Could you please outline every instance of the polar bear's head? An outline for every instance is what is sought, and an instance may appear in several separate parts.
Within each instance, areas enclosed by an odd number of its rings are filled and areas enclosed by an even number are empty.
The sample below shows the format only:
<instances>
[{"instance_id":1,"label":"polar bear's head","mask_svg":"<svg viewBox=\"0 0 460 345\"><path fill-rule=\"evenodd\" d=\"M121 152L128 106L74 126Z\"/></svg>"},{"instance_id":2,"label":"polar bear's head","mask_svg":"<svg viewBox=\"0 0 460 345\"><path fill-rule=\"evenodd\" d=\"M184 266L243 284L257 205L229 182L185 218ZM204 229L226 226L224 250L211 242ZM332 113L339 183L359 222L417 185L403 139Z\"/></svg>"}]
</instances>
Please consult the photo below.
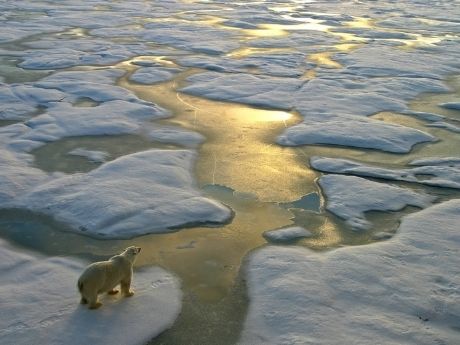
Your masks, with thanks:
<instances>
[{"instance_id":1,"label":"polar bear's head","mask_svg":"<svg viewBox=\"0 0 460 345\"><path fill-rule=\"evenodd\" d=\"M138 254L140 253L141 249L140 247L133 246L129 246L131 247L126 248L124 252L121 255L125 256L130 262L134 263Z\"/></svg>"}]
</instances>

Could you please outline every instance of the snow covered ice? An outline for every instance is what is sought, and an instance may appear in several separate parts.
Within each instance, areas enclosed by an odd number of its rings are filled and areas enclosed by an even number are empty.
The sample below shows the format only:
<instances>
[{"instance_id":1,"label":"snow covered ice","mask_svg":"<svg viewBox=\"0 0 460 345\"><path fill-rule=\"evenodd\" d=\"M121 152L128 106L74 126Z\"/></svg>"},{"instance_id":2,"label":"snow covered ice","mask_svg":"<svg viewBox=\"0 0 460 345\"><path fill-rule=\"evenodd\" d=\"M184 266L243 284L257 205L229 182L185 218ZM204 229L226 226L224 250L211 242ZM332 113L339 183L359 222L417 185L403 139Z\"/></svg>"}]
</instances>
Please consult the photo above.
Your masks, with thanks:
<instances>
[{"instance_id":1,"label":"snow covered ice","mask_svg":"<svg viewBox=\"0 0 460 345\"><path fill-rule=\"evenodd\" d=\"M319 179L319 184L327 198L327 202L326 209L343 219L355 230L366 230L371 228L371 224L365 218L364 213L371 210L386 211L397 211L402 209L408 205L416 206L422 208L429 206L435 198L431 196L395 186L376 182L353 176L331 175L325 175Z\"/></svg>"},{"instance_id":2,"label":"snow covered ice","mask_svg":"<svg viewBox=\"0 0 460 345\"><path fill-rule=\"evenodd\" d=\"M304 248L270 246L251 254L246 273L249 287L250 308L239 344L366 344L370 343L387 344L456 344L459 338L457 326L460 313L458 298L460 284L458 271L460 235L458 229L460 218L460 200L453 200L427 209L404 218L397 235L390 240L367 246L341 248L324 253L316 253Z\"/></svg>"}]
</instances>

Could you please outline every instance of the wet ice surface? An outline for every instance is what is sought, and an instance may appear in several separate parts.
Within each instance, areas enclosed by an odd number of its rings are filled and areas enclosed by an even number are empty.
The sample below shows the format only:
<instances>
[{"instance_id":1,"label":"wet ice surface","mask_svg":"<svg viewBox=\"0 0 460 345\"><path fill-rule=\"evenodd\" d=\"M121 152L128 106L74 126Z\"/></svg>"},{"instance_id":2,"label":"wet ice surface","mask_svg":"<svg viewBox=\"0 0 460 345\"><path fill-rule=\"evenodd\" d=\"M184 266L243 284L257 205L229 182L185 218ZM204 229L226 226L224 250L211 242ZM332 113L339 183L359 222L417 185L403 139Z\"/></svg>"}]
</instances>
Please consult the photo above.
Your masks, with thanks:
<instances>
[{"instance_id":1,"label":"wet ice surface","mask_svg":"<svg viewBox=\"0 0 460 345\"><path fill-rule=\"evenodd\" d=\"M126 238L154 232L179 231L177 235L170 234L173 249L190 252L190 267L202 278L198 257L209 253L186 226L225 224L233 216L227 205L231 203L236 222L219 229L208 229L219 240L206 241L208 247L226 247L204 259L216 277L230 269L233 279L225 279L229 290L245 253L266 242L262 234L277 228L275 238L320 249L353 243L362 244L391 237L382 218L377 221L371 211L378 211L396 222L400 213L392 213L409 205L424 208L435 202L429 193L444 194L444 199L456 197L459 186L457 153L459 128L458 85L445 83L445 78L460 72L458 8L450 2L430 4L414 1L366 3L348 2L335 2L235 2L171 1L165 2L69 1L56 3L0 0L0 207L34 210L64 222L70 231L105 239ZM223 315L208 333L186 327L195 322L207 323L211 316L189 313L197 303L191 300L177 326L160 338L160 343L207 343L234 344L244 315L232 315L226 336L218 332L229 324ZM318 343L320 337L279 332L268 341L264 340L271 330L248 322L242 341L270 343ZM296 304L295 318L271 308L277 322L289 329L300 315L315 315ZM457 92L416 106L408 104L421 93ZM438 247L431 236L420 236L421 240L435 252L453 250L451 246ZM170 265L175 252L165 254L157 248L165 265L186 274L180 265ZM375 318L365 322L372 340L383 321ZM452 332L446 320L444 334L425 339L448 343ZM231 193L211 193L202 185L222 183ZM369 230L352 235L331 213L346 221L354 229ZM252 294L250 319L259 320L257 301ZM292 295L303 291L304 284L289 286L289 282L278 287L290 289ZM310 237L294 242L302 226L311 231ZM451 213L424 210L441 222ZM331 330L341 323L325 311ZM395 272L406 269L396 258L392 263ZM318 296L318 305L328 305L330 296ZM253 109L215 101L239 103L265 109ZM369 248L347 249L365 255ZM327 261L332 254L313 254ZM43 250L42 245L28 243L30 248ZM359 263L344 260L359 271ZM393 246L399 246L399 239L389 239ZM305 296L309 299L317 293L309 290ZM432 318L420 313L421 322ZM353 334L348 327L338 333ZM301 281L304 272L293 272ZM247 213L257 214L255 223ZM335 334L328 329L317 334ZM223 264L231 255L231 265Z\"/></svg>"}]
</instances>

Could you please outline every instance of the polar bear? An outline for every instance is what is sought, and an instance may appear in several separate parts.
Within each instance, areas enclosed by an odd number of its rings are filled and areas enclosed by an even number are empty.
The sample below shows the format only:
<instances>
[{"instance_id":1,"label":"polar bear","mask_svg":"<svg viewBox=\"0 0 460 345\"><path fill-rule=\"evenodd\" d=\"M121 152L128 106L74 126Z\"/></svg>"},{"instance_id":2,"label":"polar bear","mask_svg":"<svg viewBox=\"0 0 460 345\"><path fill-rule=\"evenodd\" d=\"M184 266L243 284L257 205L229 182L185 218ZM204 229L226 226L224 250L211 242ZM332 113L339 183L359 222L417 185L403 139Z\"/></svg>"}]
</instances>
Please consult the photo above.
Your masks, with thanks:
<instances>
[{"instance_id":1,"label":"polar bear","mask_svg":"<svg viewBox=\"0 0 460 345\"><path fill-rule=\"evenodd\" d=\"M95 262L88 266L81 275L78 281L77 286L81 296L81 304L89 304L89 309L97 309L103 304L98 301L98 294L106 292L109 294L115 294L119 291L114 289L119 283L121 286L121 292L125 297L129 297L134 294L130 289L133 271L133 265L141 249L140 247L131 246L127 248L121 254L113 256L107 261Z\"/></svg>"}]
</instances>

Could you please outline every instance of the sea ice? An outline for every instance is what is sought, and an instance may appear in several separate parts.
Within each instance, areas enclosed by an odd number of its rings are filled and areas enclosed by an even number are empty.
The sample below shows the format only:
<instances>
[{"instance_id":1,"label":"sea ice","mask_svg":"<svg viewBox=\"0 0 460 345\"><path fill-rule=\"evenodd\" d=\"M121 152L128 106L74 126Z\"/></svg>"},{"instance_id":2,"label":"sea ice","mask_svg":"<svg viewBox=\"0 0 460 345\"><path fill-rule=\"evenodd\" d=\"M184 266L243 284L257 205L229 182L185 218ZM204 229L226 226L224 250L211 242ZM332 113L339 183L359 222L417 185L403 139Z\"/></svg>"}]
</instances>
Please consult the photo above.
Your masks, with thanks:
<instances>
[{"instance_id":1,"label":"sea ice","mask_svg":"<svg viewBox=\"0 0 460 345\"><path fill-rule=\"evenodd\" d=\"M47 258L22 252L0 239L0 270L2 277L0 288L0 343L20 345L41 344L53 345L108 344L136 345L145 343L165 330L171 327L180 312L182 295L178 278L158 267L151 267L135 270L133 281L134 297L121 299L120 295L102 297L103 306L97 310L89 310L86 306L79 304L80 298L76 286L76 282L84 266L82 262L66 258L53 257Z\"/></svg>"},{"instance_id":2,"label":"sea ice","mask_svg":"<svg viewBox=\"0 0 460 345\"><path fill-rule=\"evenodd\" d=\"M130 80L138 83L147 84L152 84L160 82L163 82L168 80L173 79L176 74L182 70L176 68L154 67L144 67L137 70L130 76Z\"/></svg>"},{"instance_id":3,"label":"sea ice","mask_svg":"<svg viewBox=\"0 0 460 345\"><path fill-rule=\"evenodd\" d=\"M286 242L293 241L298 239L312 236L312 233L308 230L302 227L294 226L296 227L291 227L273 230L268 231L264 232L263 236L269 240L273 242Z\"/></svg>"},{"instance_id":4,"label":"sea ice","mask_svg":"<svg viewBox=\"0 0 460 345\"><path fill-rule=\"evenodd\" d=\"M65 101L75 102L82 98L89 98L97 102L103 102L115 100L120 100L139 103L155 105L141 100L132 93L124 88L118 86L112 85L124 72L117 69L105 69L107 70L83 71L66 71L54 74L44 78L35 84L35 86L46 89L56 89L66 93Z\"/></svg>"},{"instance_id":5,"label":"sea ice","mask_svg":"<svg viewBox=\"0 0 460 345\"><path fill-rule=\"evenodd\" d=\"M441 128L456 133L460 133L460 127L453 124L442 121L436 121L438 122L433 122L426 125L428 127L432 127Z\"/></svg>"},{"instance_id":6,"label":"sea ice","mask_svg":"<svg viewBox=\"0 0 460 345\"><path fill-rule=\"evenodd\" d=\"M419 130L403 126L391 124L380 121L359 116L348 115L336 116L328 116L319 114L316 116L310 116L302 123L289 128L277 138L277 142L282 145L289 146L295 146L307 144L324 144L366 148L398 153L408 153L414 145L423 142L428 142L437 140L432 136Z\"/></svg>"},{"instance_id":7,"label":"sea ice","mask_svg":"<svg viewBox=\"0 0 460 345\"><path fill-rule=\"evenodd\" d=\"M205 137L199 133L186 130L179 127L165 126L156 126L151 128L144 128L143 134L149 138L154 141L166 143L177 144L182 146L191 148L195 148L202 144L205 140Z\"/></svg>"},{"instance_id":8,"label":"sea ice","mask_svg":"<svg viewBox=\"0 0 460 345\"><path fill-rule=\"evenodd\" d=\"M183 150L150 150L121 157L105 164L85 174L66 175L35 187L9 202L15 206L47 214L70 225L74 231L94 237L109 238L130 238L150 233L170 232L177 228L193 224L220 224L228 221L232 216L231 209L201 195L197 189L191 173L195 158L195 152Z\"/></svg>"},{"instance_id":9,"label":"sea ice","mask_svg":"<svg viewBox=\"0 0 460 345\"><path fill-rule=\"evenodd\" d=\"M56 102L62 100L66 95L58 90L41 88L30 85L12 84L12 85L0 83L0 102L2 106L0 109L0 120L21 120L29 118L32 115L37 112L39 106L46 107L52 102Z\"/></svg>"},{"instance_id":10,"label":"sea ice","mask_svg":"<svg viewBox=\"0 0 460 345\"><path fill-rule=\"evenodd\" d=\"M379 344L383 345L404 344L412 345L457 344L459 339L457 327L460 314L460 306L457 302L460 291L460 276L457 271L460 266L460 234L458 230L460 219L460 200L452 200L429 208L404 218L398 232L392 239L370 245L347 247L321 253L300 247L268 246L251 254L246 267L246 275L249 291L250 305L243 332L239 343L243 345L258 344L309 344L313 345L366 344Z\"/></svg>"},{"instance_id":11,"label":"sea ice","mask_svg":"<svg viewBox=\"0 0 460 345\"><path fill-rule=\"evenodd\" d=\"M205 72L186 78L192 84L183 88L182 87L181 91L194 95L217 100L229 101L248 104L258 106L262 106L275 108L290 109L293 105L293 95L298 88L304 83L300 80L292 78L284 78L261 76L241 73L223 74L215 72Z\"/></svg>"},{"instance_id":12,"label":"sea ice","mask_svg":"<svg viewBox=\"0 0 460 345\"><path fill-rule=\"evenodd\" d=\"M49 108L47 113L35 117L25 122L26 125L32 129L29 132L23 135L21 139L26 139L38 141L54 141L64 137L88 135L109 135L133 133L141 130L143 123L149 120L167 117L167 112L153 105L147 105L118 100L114 100L105 102L95 107L75 107L68 103L64 102L60 102Z\"/></svg>"},{"instance_id":13,"label":"sea ice","mask_svg":"<svg viewBox=\"0 0 460 345\"><path fill-rule=\"evenodd\" d=\"M214 55L225 53L240 47L238 41L234 39L236 35L228 30L189 23L173 22L158 22L156 23L149 23L144 25L145 31L142 36L143 39L148 41L166 45L185 50Z\"/></svg>"},{"instance_id":14,"label":"sea ice","mask_svg":"<svg viewBox=\"0 0 460 345\"><path fill-rule=\"evenodd\" d=\"M400 181L419 183L427 185L460 189L460 159L455 157L419 159L410 163L409 164L417 167L394 169L371 166L350 160L344 159L320 157L310 157L310 163L311 167L317 170L337 174L343 174L377 178Z\"/></svg>"},{"instance_id":15,"label":"sea ice","mask_svg":"<svg viewBox=\"0 0 460 345\"><path fill-rule=\"evenodd\" d=\"M84 148L77 148L68 152L69 155L78 156L84 157L93 162L98 163L102 163L106 161L109 156L109 153L102 151L92 150L88 150Z\"/></svg>"},{"instance_id":16,"label":"sea ice","mask_svg":"<svg viewBox=\"0 0 460 345\"><path fill-rule=\"evenodd\" d=\"M368 230L373 226L365 217L365 212L370 211L398 211L409 205L423 208L428 207L435 198L421 192L415 192L411 190L387 184L375 182L362 178L354 176L332 175L324 175L319 180L319 184L327 198L326 209L341 218L345 220L347 224L351 226L353 230Z\"/></svg>"},{"instance_id":17,"label":"sea ice","mask_svg":"<svg viewBox=\"0 0 460 345\"><path fill-rule=\"evenodd\" d=\"M460 110L460 102L446 102L448 103L444 103L440 104L440 106L447 109Z\"/></svg>"}]
</instances>

